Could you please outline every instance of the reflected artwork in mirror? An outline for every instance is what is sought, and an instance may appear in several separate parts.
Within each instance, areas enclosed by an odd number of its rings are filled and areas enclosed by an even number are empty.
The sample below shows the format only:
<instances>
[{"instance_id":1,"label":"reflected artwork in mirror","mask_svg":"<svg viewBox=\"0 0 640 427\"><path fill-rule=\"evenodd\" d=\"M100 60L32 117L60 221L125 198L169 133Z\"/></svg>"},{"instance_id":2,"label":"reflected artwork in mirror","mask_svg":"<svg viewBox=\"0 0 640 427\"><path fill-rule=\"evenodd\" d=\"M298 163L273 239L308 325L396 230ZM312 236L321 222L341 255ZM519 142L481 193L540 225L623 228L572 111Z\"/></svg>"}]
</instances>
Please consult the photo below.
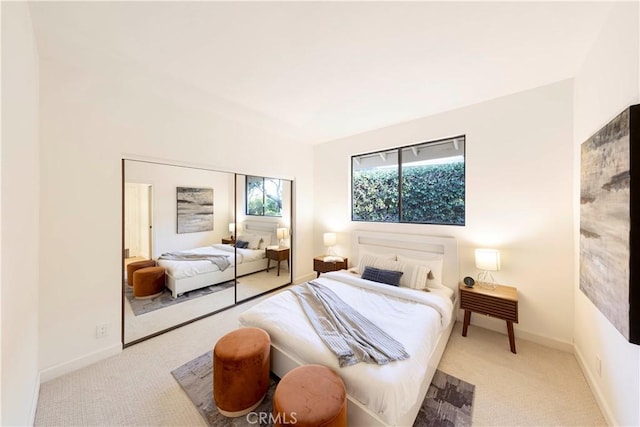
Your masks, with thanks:
<instances>
[{"instance_id":1,"label":"reflected artwork in mirror","mask_svg":"<svg viewBox=\"0 0 640 427\"><path fill-rule=\"evenodd\" d=\"M291 181L274 178L250 177L233 173L154 162L125 159L123 163L123 252L122 308L123 312L123 344L127 346L199 319L291 283ZM198 216L206 216L207 226L192 227L187 234L177 227L182 212L189 212L191 223L205 223ZM261 194L260 212L248 208L254 194ZM196 197L184 197L184 189L208 189ZM187 208L178 206L189 202L195 205ZM250 181L262 184L249 185Z\"/></svg>"}]
</instances>

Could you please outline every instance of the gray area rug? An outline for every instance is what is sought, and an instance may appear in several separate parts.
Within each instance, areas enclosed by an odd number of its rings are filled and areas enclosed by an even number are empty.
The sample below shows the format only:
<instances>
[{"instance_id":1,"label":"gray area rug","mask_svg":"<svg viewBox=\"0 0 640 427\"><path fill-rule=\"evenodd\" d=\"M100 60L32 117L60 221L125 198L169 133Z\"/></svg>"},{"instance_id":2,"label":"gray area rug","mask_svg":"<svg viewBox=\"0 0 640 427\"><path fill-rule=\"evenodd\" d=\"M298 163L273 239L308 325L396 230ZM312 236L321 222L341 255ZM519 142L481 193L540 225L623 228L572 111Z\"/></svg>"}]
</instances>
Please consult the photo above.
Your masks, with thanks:
<instances>
[{"instance_id":1,"label":"gray area rug","mask_svg":"<svg viewBox=\"0 0 640 427\"><path fill-rule=\"evenodd\" d=\"M163 293L156 297L147 299L136 299L133 295L133 288L124 283L124 288L125 296L128 300L130 304L135 316L141 315L149 312L191 300L223 290L235 285L234 279L230 281L226 282L183 293L183 294L173 299L171 293L166 287Z\"/></svg>"},{"instance_id":2,"label":"gray area rug","mask_svg":"<svg viewBox=\"0 0 640 427\"><path fill-rule=\"evenodd\" d=\"M444 427L451 426L462 427L471 426L471 419L475 386L445 373L437 370L415 422L413 427ZM272 426L267 417L264 423L255 415L246 417L230 418L224 417L218 412L213 399L212 350L173 370L172 374L184 390L209 426L236 427L242 427L257 426L268 427ZM257 414L266 414L271 412L273 394L279 379L274 376L271 380L270 387L264 400L253 412Z\"/></svg>"}]
</instances>

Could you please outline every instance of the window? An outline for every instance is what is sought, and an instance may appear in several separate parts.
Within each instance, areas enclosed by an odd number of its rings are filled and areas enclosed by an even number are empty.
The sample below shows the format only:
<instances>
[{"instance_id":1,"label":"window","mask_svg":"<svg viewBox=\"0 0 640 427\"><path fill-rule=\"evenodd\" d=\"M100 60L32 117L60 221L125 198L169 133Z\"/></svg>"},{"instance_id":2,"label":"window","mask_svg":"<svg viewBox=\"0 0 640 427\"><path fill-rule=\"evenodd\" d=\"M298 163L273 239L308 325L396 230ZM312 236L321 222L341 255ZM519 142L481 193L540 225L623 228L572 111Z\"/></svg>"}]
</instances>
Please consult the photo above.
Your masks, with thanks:
<instances>
[{"instance_id":1,"label":"window","mask_svg":"<svg viewBox=\"0 0 640 427\"><path fill-rule=\"evenodd\" d=\"M465 225L465 136L458 137L412 145L383 151L352 156L352 221L390 222L455 225Z\"/></svg>"},{"instance_id":2,"label":"window","mask_svg":"<svg viewBox=\"0 0 640 427\"><path fill-rule=\"evenodd\" d=\"M282 183L280 179L267 178L254 176L247 176L246 183L246 214L256 216L267 216L282 217Z\"/></svg>"}]
</instances>

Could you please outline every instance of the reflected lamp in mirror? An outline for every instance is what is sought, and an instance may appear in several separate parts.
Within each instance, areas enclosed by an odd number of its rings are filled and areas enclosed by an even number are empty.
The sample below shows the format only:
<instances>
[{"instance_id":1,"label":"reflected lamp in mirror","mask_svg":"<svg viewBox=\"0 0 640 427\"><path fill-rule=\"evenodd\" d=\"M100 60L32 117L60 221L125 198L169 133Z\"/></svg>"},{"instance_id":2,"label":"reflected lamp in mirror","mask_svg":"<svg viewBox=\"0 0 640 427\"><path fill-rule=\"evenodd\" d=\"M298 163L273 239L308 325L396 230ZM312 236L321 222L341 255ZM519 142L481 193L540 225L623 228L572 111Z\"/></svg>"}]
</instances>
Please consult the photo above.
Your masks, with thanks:
<instances>
[{"instance_id":1,"label":"reflected lamp in mirror","mask_svg":"<svg viewBox=\"0 0 640 427\"><path fill-rule=\"evenodd\" d=\"M284 244L284 240L289 238L289 229L287 228L277 228L276 231L276 236L278 240L279 244L280 247L286 246Z\"/></svg>"},{"instance_id":2,"label":"reflected lamp in mirror","mask_svg":"<svg viewBox=\"0 0 640 427\"><path fill-rule=\"evenodd\" d=\"M234 223L229 223L230 240L231 239L235 238L234 237L235 232L236 228L236 224Z\"/></svg>"},{"instance_id":3,"label":"reflected lamp in mirror","mask_svg":"<svg viewBox=\"0 0 640 427\"><path fill-rule=\"evenodd\" d=\"M500 270L500 254L498 250L492 249L475 249L475 260L476 268L482 271L478 275L478 281L480 285L494 289L496 288L495 280L491 272Z\"/></svg>"}]
</instances>

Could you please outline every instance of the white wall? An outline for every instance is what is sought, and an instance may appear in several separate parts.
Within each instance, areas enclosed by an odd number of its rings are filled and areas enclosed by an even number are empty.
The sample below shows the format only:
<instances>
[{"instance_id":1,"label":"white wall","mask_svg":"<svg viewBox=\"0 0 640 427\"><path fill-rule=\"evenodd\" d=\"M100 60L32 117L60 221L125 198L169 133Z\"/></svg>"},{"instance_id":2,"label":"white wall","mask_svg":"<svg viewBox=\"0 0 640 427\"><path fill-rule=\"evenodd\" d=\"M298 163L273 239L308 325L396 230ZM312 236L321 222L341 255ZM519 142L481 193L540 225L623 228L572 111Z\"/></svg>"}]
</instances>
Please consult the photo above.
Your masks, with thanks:
<instances>
[{"instance_id":1,"label":"white wall","mask_svg":"<svg viewBox=\"0 0 640 427\"><path fill-rule=\"evenodd\" d=\"M234 210L234 174L231 173L128 160L125 164L125 182L145 183L153 186L153 247L154 259L165 252L185 250L210 245L216 243L221 243L221 239L229 236L229 223L233 222ZM214 226L212 231L177 234L177 187L193 187L212 188L214 199Z\"/></svg>"},{"instance_id":2,"label":"white wall","mask_svg":"<svg viewBox=\"0 0 640 427\"><path fill-rule=\"evenodd\" d=\"M323 253L322 232L339 231L337 252L342 255L349 255L349 230L359 229L378 230L392 232L456 236L459 242L460 276L477 275L474 263L474 248L491 247L501 250L502 270L493 275L501 283L516 286L519 292L519 323L516 327L516 336L525 337L570 350L572 340L574 271L572 261L573 248L572 163L572 85L568 80L540 88L316 146L314 155L316 206L315 238L317 254ZM350 223L350 155L442 138L466 134L466 223L465 227L397 224ZM474 315L471 322L506 333L505 322Z\"/></svg>"},{"instance_id":3,"label":"white wall","mask_svg":"<svg viewBox=\"0 0 640 427\"><path fill-rule=\"evenodd\" d=\"M39 387L38 366L38 244L39 185L38 104L39 95L37 50L30 17L26 3L10 3L2 2L2 87L1 230L1 296L2 400L0 425L29 425L33 423Z\"/></svg>"},{"instance_id":4,"label":"white wall","mask_svg":"<svg viewBox=\"0 0 640 427\"><path fill-rule=\"evenodd\" d=\"M580 213L579 194L580 144L627 107L640 101L639 82L639 13L638 2L616 5L578 73L574 85L574 128L575 186L574 196L575 218L574 263L577 272L579 265L579 233ZM591 386L610 425L640 425L640 347L629 343L579 289L579 278L576 273L574 284L575 301L574 334L576 353ZM596 356L602 359L601 377L596 372Z\"/></svg>"},{"instance_id":5,"label":"white wall","mask_svg":"<svg viewBox=\"0 0 640 427\"><path fill-rule=\"evenodd\" d=\"M307 237L312 231L312 192L311 149L252 125L253 120L243 120L236 112L213 111L207 107L216 104L216 99L184 85L111 58L106 62L97 57L89 70L62 62L55 58L40 58L41 106L41 247L40 326L40 364L44 381L106 356L120 351L121 299L120 278L121 230L121 158L130 156L175 161L181 164L205 166L218 170L295 179L297 194L294 213L296 232L294 262L294 277L312 273L312 242ZM109 324L109 336L95 339L95 326L104 323Z\"/></svg>"}]
</instances>

